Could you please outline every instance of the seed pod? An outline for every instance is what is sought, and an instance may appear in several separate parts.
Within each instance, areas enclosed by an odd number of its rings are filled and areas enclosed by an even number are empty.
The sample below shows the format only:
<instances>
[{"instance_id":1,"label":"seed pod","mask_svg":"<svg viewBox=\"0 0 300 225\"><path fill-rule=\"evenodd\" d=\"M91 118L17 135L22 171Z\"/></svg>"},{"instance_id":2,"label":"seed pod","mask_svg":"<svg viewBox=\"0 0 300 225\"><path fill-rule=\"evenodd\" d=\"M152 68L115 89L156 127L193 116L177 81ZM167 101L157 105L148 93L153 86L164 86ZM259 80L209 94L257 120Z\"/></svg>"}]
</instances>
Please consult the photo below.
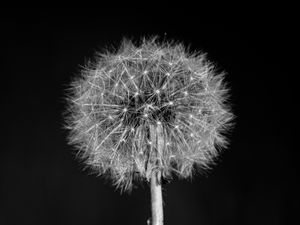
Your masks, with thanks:
<instances>
[{"instance_id":1,"label":"seed pod","mask_svg":"<svg viewBox=\"0 0 300 225\"><path fill-rule=\"evenodd\" d=\"M222 147L226 147L227 141L223 134L230 127L233 115L227 102L228 92L223 80L225 73L217 73L212 63L208 61L204 53L189 53L183 44L172 42L159 42L156 37L148 39L144 38L138 46L125 39L117 51L98 54L94 63L89 63L82 71L81 76L74 79L68 92L67 127L70 131L69 142L77 147L79 157L99 175L108 174L117 186L124 190L130 190L134 180L143 179L150 180L152 170L159 170L164 178L170 178L173 174L182 177L192 176L194 168L207 169L215 159ZM158 148L157 138L159 135L162 147Z\"/></svg>"}]
</instances>

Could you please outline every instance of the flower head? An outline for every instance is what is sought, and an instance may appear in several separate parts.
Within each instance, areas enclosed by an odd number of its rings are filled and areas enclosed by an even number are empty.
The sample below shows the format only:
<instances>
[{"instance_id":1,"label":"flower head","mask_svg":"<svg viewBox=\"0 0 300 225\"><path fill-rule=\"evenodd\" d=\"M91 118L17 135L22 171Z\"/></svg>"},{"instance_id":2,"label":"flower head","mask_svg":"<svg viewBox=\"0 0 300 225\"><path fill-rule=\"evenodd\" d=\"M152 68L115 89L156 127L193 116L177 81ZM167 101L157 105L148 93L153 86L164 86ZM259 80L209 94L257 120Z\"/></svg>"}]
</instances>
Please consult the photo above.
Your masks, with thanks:
<instances>
[{"instance_id":1,"label":"flower head","mask_svg":"<svg viewBox=\"0 0 300 225\"><path fill-rule=\"evenodd\" d=\"M141 40L141 44L135 46L130 40L124 40L118 51L99 54L94 63L88 64L79 77L72 82L68 99L68 107L67 126L70 130L69 141L76 146L80 157L99 174L109 174L112 178L116 185L126 190L131 189L134 178L144 178L149 181L152 170L160 170L163 177L169 177L173 174L183 177L191 176L194 168L208 168L217 156L220 149L216 146L226 147L226 139L222 132L228 129L233 116L227 103L228 90L225 86L223 81L224 75L216 73L213 64L207 60L205 54L199 53L190 54L182 44L171 42L160 42L155 38ZM157 137L161 140L158 148Z\"/></svg>"}]
</instances>

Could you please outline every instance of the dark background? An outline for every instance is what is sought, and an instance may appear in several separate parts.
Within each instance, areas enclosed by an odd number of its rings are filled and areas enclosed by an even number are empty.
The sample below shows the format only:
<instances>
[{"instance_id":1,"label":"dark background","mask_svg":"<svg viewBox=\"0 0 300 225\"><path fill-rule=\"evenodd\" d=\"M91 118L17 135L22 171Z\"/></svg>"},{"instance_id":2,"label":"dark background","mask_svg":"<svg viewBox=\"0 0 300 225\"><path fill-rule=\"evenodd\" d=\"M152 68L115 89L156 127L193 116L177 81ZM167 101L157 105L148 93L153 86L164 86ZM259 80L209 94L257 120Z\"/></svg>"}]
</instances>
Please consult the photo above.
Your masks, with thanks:
<instances>
[{"instance_id":1,"label":"dark background","mask_svg":"<svg viewBox=\"0 0 300 225\"><path fill-rule=\"evenodd\" d=\"M293 98L295 90L291 86L295 79L291 71L293 46L292 41L294 26L290 21L284 21L278 16L245 20L238 17L231 21L225 21L221 17L215 24L209 16L182 10L156 11L150 15L140 9L129 11L112 8L86 9L19 9L1 10L1 124L1 159L0 224L90 224L145 224L150 215L150 196L147 184L140 186L130 194L120 195L107 180L89 174L75 158L66 140L67 132L63 130L64 91L73 76L79 73L80 66L93 56L96 51L108 45L117 46L124 35L137 39L141 35L159 35L167 39L171 38L190 45L190 50L202 50L208 53L208 58L216 62L220 69L228 72L226 79L231 89L233 109L236 116L236 125L230 136L231 145L221 156L216 166L204 176L195 176L192 181L174 179L171 183L164 185L164 202L165 224L235 225L253 224L289 224L292 220L293 211L299 203L296 199L296 187L295 156L292 141L296 136L292 129L297 120L293 119L300 113L296 109L298 103Z\"/></svg>"}]
</instances>

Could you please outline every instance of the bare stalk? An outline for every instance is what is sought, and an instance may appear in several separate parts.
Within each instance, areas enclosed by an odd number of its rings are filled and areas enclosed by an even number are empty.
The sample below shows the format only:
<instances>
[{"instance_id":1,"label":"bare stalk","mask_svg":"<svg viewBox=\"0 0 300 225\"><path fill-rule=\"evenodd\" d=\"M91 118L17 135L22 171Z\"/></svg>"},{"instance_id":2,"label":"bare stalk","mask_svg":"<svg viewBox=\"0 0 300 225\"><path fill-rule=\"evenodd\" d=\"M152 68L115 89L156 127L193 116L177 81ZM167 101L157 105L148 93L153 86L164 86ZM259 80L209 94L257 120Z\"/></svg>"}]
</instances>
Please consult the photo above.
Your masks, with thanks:
<instances>
[{"instance_id":1,"label":"bare stalk","mask_svg":"<svg viewBox=\"0 0 300 225\"><path fill-rule=\"evenodd\" d=\"M161 176L161 172L159 171L154 171L152 172L151 181L151 190L152 218L152 224L150 225L163 225L163 208L162 193L162 189L160 180Z\"/></svg>"},{"instance_id":2,"label":"bare stalk","mask_svg":"<svg viewBox=\"0 0 300 225\"><path fill-rule=\"evenodd\" d=\"M161 176L161 172L158 167L158 169L157 170L153 170L151 174L151 195L152 217L152 224L150 225L163 225L163 202L162 195ZM164 147L163 130L161 124L154 128L152 125L150 128L151 138L153 143L156 148L156 155L159 156L162 154L163 148ZM156 164L159 165L158 161ZM157 157L158 159L161 157Z\"/></svg>"}]
</instances>

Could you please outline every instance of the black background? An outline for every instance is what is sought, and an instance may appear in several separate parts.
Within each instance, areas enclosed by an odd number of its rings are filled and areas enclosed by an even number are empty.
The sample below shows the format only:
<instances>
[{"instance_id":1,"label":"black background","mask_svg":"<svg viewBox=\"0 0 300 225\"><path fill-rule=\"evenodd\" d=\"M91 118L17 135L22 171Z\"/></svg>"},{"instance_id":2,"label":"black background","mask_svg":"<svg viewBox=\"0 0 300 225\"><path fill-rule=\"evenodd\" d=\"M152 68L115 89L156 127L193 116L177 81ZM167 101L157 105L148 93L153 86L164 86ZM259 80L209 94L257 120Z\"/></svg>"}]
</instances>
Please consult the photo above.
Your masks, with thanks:
<instances>
[{"instance_id":1,"label":"black background","mask_svg":"<svg viewBox=\"0 0 300 225\"><path fill-rule=\"evenodd\" d=\"M124 35L137 39L141 35L156 35L181 41L193 50L202 50L208 53L208 58L216 62L220 69L228 73L226 80L231 88L233 109L236 116L236 125L230 136L231 143L229 149L223 152L216 166L204 176L195 176L192 181L175 179L164 187L164 202L165 224L199 224L204 225L239 224L290 224L292 212L298 202L295 198L295 157L292 141L296 136L292 129L299 113L296 109L298 103L293 98L295 90L290 86L296 80L290 69L295 64L291 63L293 54L292 33L296 27L289 21L284 21L276 16L263 18L244 20L238 17L231 21L224 21L222 17L216 22L200 13L195 13L178 9L172 9L167 12L158 10L149 14L140 9L128 11L112 8L86 9L30 9L2 10L1 19L1 131L1 175L0 224L105 224L145 224L150 215L150 196L147 184L141 185L130 194L121 195L107 180L89 174L75 158L66 140L67 133L63 129L64 91L73 76L79 73L80 66L93 56L96 51L108 45L117 46Z\"/></svg>"}]
</instances>

